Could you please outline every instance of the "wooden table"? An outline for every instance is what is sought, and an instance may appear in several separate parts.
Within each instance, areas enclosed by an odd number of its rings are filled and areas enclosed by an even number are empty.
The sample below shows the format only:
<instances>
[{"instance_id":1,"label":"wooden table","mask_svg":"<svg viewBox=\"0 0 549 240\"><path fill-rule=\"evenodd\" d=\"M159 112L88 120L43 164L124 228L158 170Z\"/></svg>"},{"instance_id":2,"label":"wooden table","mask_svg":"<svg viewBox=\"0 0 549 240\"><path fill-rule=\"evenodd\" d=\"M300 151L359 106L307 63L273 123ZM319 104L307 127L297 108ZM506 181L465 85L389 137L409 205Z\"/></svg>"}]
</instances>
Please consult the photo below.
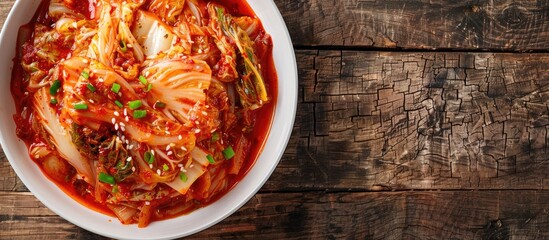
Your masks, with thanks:
<instances>
[{"instance_id":1,"label":"wooden table","mask_svg":"<svg viewBox=\"0 0 549 240\"><path fill-rule=\"evenodd\" d=\"M543 239L549 236L549 160L549 1L501 1L399 0L275 0L288 26L294 42L299 70L299 101L296 122L288 148L276 171L257 195L234 215L191 238L239 238L388 239ZM63 220L42 205L17 178L3 155L0 164L0 239L73 238L77 239L100 238ZM0 0L0 17L3 22L14 0Z\"/></svg>"}]
</instances>

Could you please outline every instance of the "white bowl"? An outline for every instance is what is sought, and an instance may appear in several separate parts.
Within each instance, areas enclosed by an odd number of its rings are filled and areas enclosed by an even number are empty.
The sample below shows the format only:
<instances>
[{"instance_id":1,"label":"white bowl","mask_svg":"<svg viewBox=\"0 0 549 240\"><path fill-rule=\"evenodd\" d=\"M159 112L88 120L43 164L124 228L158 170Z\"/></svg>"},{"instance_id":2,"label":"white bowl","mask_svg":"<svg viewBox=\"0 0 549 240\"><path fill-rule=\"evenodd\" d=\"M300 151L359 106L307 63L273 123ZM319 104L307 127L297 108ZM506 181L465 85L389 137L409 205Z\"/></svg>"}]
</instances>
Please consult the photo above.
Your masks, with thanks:
<instances>
[{"instance_id":1,"label":"white bowl","mask_svg":"<svg viewBox=\"0 0 549 240\"><path fill-rule=\"evenodd\" d=\"M140 229L135 225L123 225L116 219L91 210L80 204L64 193L53 183L48 180L30 158L26 146L15 134L15 124L12 117L15 113L14 103L10 90L11 71L15 54L17 33L20 26L28 23L41 0L17 0L6 20L0 35L0 50L3 54L0 58L0 88L0 142L7 157L18 176L32 193L51 210L72 223L97 234L119 239L169 239L190 235L205 229L219 222L237 210L251 198L264 184L276 167L285 149L292 131L297 101L297 70L295 57L290 37L284 22L276 6L272 0L248 0L250 5L261 20L267 32L271 34L274 46L273 54L276 68L278 73L278 95L275 114L269 135L264 148L255 164L245 177L230 191L220 199L212 204L183 216L168 220L153 222L148 227Z\"/></svg>"}]
</instances>

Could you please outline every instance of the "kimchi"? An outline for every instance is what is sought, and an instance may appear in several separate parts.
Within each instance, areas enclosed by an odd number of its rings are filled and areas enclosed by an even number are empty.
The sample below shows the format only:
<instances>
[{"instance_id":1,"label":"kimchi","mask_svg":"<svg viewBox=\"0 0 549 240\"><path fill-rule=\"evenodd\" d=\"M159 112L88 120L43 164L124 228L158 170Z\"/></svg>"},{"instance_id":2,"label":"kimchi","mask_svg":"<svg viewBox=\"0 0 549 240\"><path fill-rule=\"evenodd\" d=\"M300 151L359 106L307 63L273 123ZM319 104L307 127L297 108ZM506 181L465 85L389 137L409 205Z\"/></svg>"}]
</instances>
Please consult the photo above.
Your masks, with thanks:
<instances>
[{"instance_id":1,"label":"kimchi","mask_svg":"<svg viewBox=\"0 0 549 240\"><path fill-rule=\"evenodd\" d=\"M14 116L18 136L27 143L30 156L48 177L72 197L89 207L117 217L123 223L146 227L150 222L182 215L213 202L233 187L252 165L260 152L271 123L276 99L276 74L273 63L271 38L245 1L164 0L43 0L31 23L20 27L11 87L18 114Z\"/></svg>"}]
</instances>

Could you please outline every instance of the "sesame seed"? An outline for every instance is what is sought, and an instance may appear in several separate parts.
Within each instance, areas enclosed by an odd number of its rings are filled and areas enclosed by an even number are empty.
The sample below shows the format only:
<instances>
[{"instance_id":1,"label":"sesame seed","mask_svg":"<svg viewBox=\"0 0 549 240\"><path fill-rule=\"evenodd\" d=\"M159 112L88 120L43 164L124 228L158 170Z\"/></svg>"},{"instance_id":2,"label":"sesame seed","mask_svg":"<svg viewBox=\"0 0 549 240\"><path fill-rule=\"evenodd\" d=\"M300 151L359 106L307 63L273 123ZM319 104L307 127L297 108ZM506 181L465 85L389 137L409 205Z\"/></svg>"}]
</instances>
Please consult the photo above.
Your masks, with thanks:
<instances>
[{"instance_id":1,"label":"sesame seed","mask_svg":"<svg viewBox=\"0 0 549 240\"><path fill-rule=\"evenodd\" d=\"M135 172L135 167L132 167L132 172Z\"/></svg>"},{"instance_id":2,"label":"sesame seed","mask_svg":"<svg viewBox=\"0 0 549 240\"><path fill-rule=\"evenodd\" d=\"M194 164L192 164L188 167L191 168L195 167L194 166Z\"/></svg>"},{"instance_id":3,"label":"sesame seed","mask_svg":"<svg viewBox=\"0 0 549 240\"><path fill-rule=\"evenodd\" d=\"M124 116L127 116L127 110L128 109L124 108Z\"/></svg>"},{"instance_id":4,"label":"sesame seed","mask_svg":"<svg viewBox=\"0 0 549 240\"><path fill-rule=\"evenodd\" d=\"M25 95L29 95L29 92L24 92Z\"/></svg>"},{"instance_id":5,"label":"sesame seed","mask_svg":"<svg viewBox=\"0 0 549 240\"><path fill-rule=\"evenodd\" d=\"M151 202L147 201L146 200L145 205L150 205L150 203Z\"/></svg>"},{"instance_id":6,"label":"sesame seed","mask_svg":"<svg viewBox=\"0 0 549 240\"><path fill-rule=\"evenodd\" d=\"M151 72L147 71L145 73L145 77L148 77L150 73Z\"/></svg>"},{"instance_id":7,"label":"sesame seed","mask_svg":"<svg viewBox=\"0 0 549 240\"><path fill-rule=\"evenodd\" d=\"M170 150L171 146L169 145L167 145L166 150L166 151Z\"/></svg>"},{"instance_id":8,"label":"sesame seed","mask_svg":"<svg viewBox=\"0 0 549 240\"><path fill-rule=\"evenodd\" d=\"M206 111L202 111L202 114L206 116L208 116L208 113Z\"/></svg>"},{"instance_id":9,"label":"sesame seed","mask_svg":"<svg viewBox=\"0 0 549 240\"><path fill-rule=\"evenodd\" d=\"M94 102L95 104L94 100L90 99L89 98L89 102L93 104Z\"/></svg>"},{"instance_id":10,"label":"sesame seed","mask_svg":"<svg viewBox=\"0 0 549 240\"><path fill-rule=\"evenodd\" d=\"M182 168L183 167L183 163L182 165L181 163L177 165L178 167Z\"/></svg>"},{"instance_id":11,"label":"sesame seed","mask_svg":"<svg viewBox=\"0 0 549 240\"><path fill-rule=\"evenodd\" d=\"M115 125L115 130L117 131L119 128L119 126L117 122Z\"/></svg>"},{"instance_id":12,"label":"sesame seed","mask_svg":"<svg viewBox=\"0 0 549 240\"><path fill-rule=\"evenodd\" d=\"M213 133L217 131L217 129L213 129L209 132L212 133Z\"/></svg>"},{"instance_id":13,"label":"sesame seed","mask_svg":"<svg viewBox=\"0 0 549 240\"><path fill-rule=\"evenodd\" d=\"M183 145L181 148L183 151L188 151L187 148L186 149Z\"/></svg>"},{"instance_id":14,"label":"sesame seed","mask_svg":"<svg viewBox=\"0 0 549 240\"><path fill-rule=\"evenodd\" d=\"M125 127L121 125L120 130L121 128L121 131L125 132Z\"/></svg>"},{"instance_id":15,"label":"sesame seed","mask_svg":"<svg viewBox=\"0 0 549 240\"><path fill-rule=\"evenodd\" d=\"M127 122L129 121L129 117L127 115L125 118L126 123Z\"/></svg>"},{"instance_id":16,"label":"sesame seed","mask_svg":"<svg viewBox=\"0 0 549 240\"><path fill-rule=\"evenodd\" d=\"M173 147L177 144L174 143L170 143L169 146L171 147Z\"/></svg>"},{"instance_id":17,"label":"sesame seed","mask_svg":"<svg viewBox=\"0 0 549 240\"><path fill-rule=\"evenodd\" d=\"M154 156L155 155L155 151L151 151L151 154Z\"/></svg>"},{"instance_id":18,"label":"sesame seed","mask_svg":"<svg viewBox=\"0 0 549 240\"><path fill-rule=\"evenodd\" d=\"M196 121L195 122L196 125L200 125L200 123L198 120Z\"/></svg>"},{"instance_id":19,"label":"sesame seed","mask_svg":"<svg viewBox=\"0 0 549 240\"><path fill-rule=\"evenodd\" d=\"M173 151L168 151L167 154L169 156L173 154Z\"/></svg>"},{"instance_id":20,"label":"sesame seed","mask_svg":"<svg viewBox=\"0 0 549 240\"><path fill-rule=\"evenodd\" d=\"M166 131L164 132L168 135L170 135L170 131Z\"/></svg>"},{"instance_id":21,"label":"sesame seed","mask_svg":"<svg viewBox=\"0 0 549 240\"><path fill-rule=\"evenodd\" d=\"M84 63L88 63L89 61L87 59L83 59L82 62Z\"/></svg>"},{"instance_id":22,"label":"sesame seed","mask_svg":"<svg viewBox=\"0 0 549 240\"><path fill-rule=\"evenodd\" d=\"M121 127L125 126L126 125L122 122L119 123Z\"/></svg>"},{"instance_id":23,"label":"sesame seed","mask_svg":"<svg viewBox=\"0 0 549 240\"><path fill-rule=\"evenodd\" d=\"M151 165L150 163L149 166L152 170L153 166L152 163Z\"/></svg>"},{"instance_id":24,"label":"sesame seed","mask_svg":"<svg viewBox=\"0 0 549 240\"><path fill-rule=\"evenodd\" d=\"M158 170L156 171L158 175L161 175L161 170L160 169L156 169Z\"/></svg>"},{"instance_id":25,"label":"sesame seed","mask_svg":"<svg viewBox=\"0 0 549 240\"><path fill-rule=\"evenodd\" d=\"M127 158L126 161L128 161L128 162L132 160L132 157L131 156Z\"/></svg>"},{"instance_id":26,"label":"sesame seed","mask_svg":"<svg viewBox=\"0 0 549 240\"><path fill-rule=\"evenodd\" d=\"M196 129L195 132L197 134L201 132L201 129Z\"/></svg>"},{"instance_id":27,"label":"sesame seed","mask_svg":"<svg viewBox=\"0 0 549 240\"><path fill-rule=\"evenodd\" d=\"M129 48L133 48L133 46L134 45L130 44L125 45Z\"/></svg>"},{"instance_id":28,"label":"sesame seed","mask_svg":"<svg viewBox=\"0 0 549 240\"><path fill-rule=\"evenodd\" d=\"M180 134L178 137L179 140L182 140L182 136Z\"/></svg>"},{"instance_id":29,"label":"sesame seed","mask_svg":"<svg viewBox=\"0 0 549 240\"><path fill-rule=\"evenodd\" d=\"M116 111L115 110L114 115L118 117L119 116L121 115Z\"/></svg>"},{"instance_id":30,"label":"sesame seed","mask_svg":"<svg viewBox=\"0 0 549 240\"><path fill-rule=\"evenodd\" d=\"M125 142L128 146L129 142L128 139L127 141L126 139Z\"/></svg>"},{"instance_id":31,"label":"sesame seed","mask_svg":"<svg viewBox=\"0 0 549 240\"><path fill-rule=\"evenodd\" d=\"M100 82L104 82L104 79L100 77L101 78L98 78L99 83Z\"/></svg>"},{"instance_id":32,"label":"sesame seed","mask_svg":"<svg viewBox=\"0 0 549 240\"><path fill-rule=\"evenodd\" d=\"M114 118L112 118L112 122L111 120L112 124L114 124L116 123L116 119Z\"/></svg>"},{"instance_id":33,"label":"sesame seed","mask_svg":"<svg viewBox=\"0 0 549 240\"><path fill-rule=\"evenodd\" d=\"M198 88L202 88L202 84L203 85L201 81L198 86Z\"/></svg>"},{"instance_id":34,"label":"sesame seed","mask_svg":"<svg viewBox=\"0 0 549 240\"><path fill-rule=\"evenodd\" d=\"M128 149L131 150L132 150L134 146L133 145L129 145Z\"/></svg>"}]
</instances>

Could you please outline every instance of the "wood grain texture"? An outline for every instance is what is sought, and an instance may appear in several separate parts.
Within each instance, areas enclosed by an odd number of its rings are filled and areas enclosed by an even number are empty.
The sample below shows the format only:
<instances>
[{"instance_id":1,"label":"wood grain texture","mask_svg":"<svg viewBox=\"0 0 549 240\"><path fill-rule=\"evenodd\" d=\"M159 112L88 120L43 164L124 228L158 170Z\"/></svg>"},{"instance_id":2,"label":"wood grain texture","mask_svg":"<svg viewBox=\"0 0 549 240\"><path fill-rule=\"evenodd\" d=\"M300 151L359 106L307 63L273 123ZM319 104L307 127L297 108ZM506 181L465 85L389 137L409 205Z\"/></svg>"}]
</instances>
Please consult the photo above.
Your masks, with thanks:
<instances>
[{"instance_id":1,"label":"wood grain texture","mask_svg":"<svg viewBox=\"0 0 549 240\"><path fill-rule=\"evenodd\" d=\"M259 194L233 215L210 229L192 236L188 239L246 239L250 238L283 239L477 239L511 239L538 239L549 238L549 212L547 208L549 204L549 193L534 191L450 191L448 192L395 192L329 193L323 192ZM30 194L2 192L0 196L0 239L42 239L46 238L67 239L103 239L98 236L77 227L54 215Z\"/></svg>"},{"instance_id":2,"label":"wood grain texture","mask_svg":"<svg viewBox=\"0 0 549 240\"><path fill-rule=\"evenodd\" d=\"M486 0L468 1L436 0L385 0L381 1L367 0L275 0L287 24L295 46L340 46L421 49L482 49L499 51L536 50L545 51L549 46L549 1Z\"/></svg>"},{"instance_id":3,"label":"wood grain texture","mask_svg":"<svg viewBox=\"0 0 549 240\"><path fill-rule=\"evenodd\" d=\"M549 73L546 69L549 59L547 54L427 53L336 51L313 51L297 51L300 74L300 93L297 119L292 137L283 159L265 189L270 191L307 189L362 190L385 188L396 189L544 189L548 187L547 126L549 122L548 102L549 92Z\"/></svg>"}]
</instances>

